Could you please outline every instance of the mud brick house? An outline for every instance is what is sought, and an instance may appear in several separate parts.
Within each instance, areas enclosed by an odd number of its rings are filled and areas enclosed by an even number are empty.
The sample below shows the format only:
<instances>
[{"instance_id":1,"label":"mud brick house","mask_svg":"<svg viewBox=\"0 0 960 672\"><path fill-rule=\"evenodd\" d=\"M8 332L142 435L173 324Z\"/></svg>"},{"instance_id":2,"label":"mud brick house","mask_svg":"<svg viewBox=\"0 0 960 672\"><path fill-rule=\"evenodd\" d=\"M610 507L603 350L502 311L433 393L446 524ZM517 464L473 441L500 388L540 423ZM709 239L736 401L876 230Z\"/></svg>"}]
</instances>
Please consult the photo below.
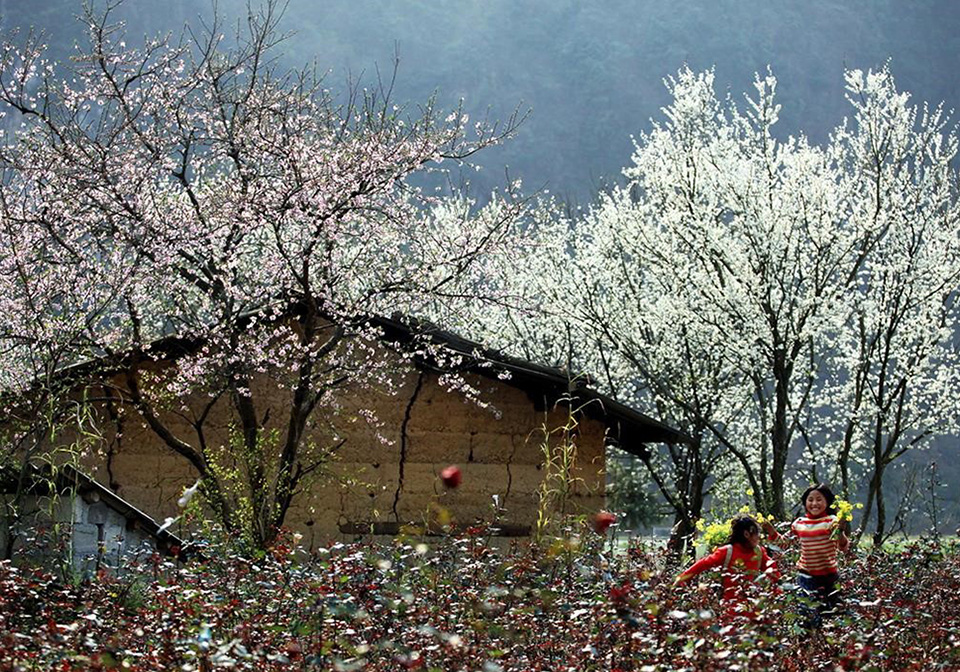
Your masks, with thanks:
<instances>
[{"instance_id":1,"label":"mud brick house","mask_svg":"<svg viewBox=\"0 0 960 672\"><path fill-rule=\"evenodd\" d=\"M537 518L538 490L544 478L544 441L558 441L560 429L575 421L577 460L568 510L591 513L604 507L605 447L611 444L638 455L650 444L684 442L684 435L585 386L573 386L564 372L490 352L449 332L433 329L429 338L461 357L456 371L488 406L484 407L441 382L451 370L425 355L406 363L395 395L386 395L370 388L341 390L343 417L350 417L350 410L373 409L379 424L378 430L361 420L338 427L341 444L318 478L297 494L284 524L303 535L305 546L317 546L362 535L391 535L407 525L426 525L441 506L457 525L496 521L501 535L528 535ZM125 502L159 520L178 514L177 500L198 475L186 460L172 452L134 413L103 426L104 445L84 468ZM229 419L214 405L207 420L208 440L229 444ZM377 318L385 340L395 345L411 341L413 334L403 321ZM438 475L448 464L460 467L463 482L455 489L445 488ZM253 383L280 407L289 401L286 391L262 389L276 384L266 377ZM161 367L177 365L175 356L157 363ZM187 405L209 403L207 399L185 399ZM172 417L166 420L175 428L180 419Z\"/></svg>"},{"instance_id":2,"label":"mud brick house","mask_svg":"<svg viewBox=\"0 0 960 672\"><path fill-rule=\"evenodd\" d=\"M18 520L7 519L14 511L5 505L0 513L0 546L5 556L11 556L15 548L34 556L42 555L48 560L55 555L69 563L79 576L88 577L103 569L118 568L133 555L150 555L155 552L166 555L178 555L183 549L183 543L175 534L92 478L68 465L55 470L44 468L28 468L29 473L14 474L7 470L0 471L0 498L6 505L17 499Z\"/></svg>"}]
</instances>

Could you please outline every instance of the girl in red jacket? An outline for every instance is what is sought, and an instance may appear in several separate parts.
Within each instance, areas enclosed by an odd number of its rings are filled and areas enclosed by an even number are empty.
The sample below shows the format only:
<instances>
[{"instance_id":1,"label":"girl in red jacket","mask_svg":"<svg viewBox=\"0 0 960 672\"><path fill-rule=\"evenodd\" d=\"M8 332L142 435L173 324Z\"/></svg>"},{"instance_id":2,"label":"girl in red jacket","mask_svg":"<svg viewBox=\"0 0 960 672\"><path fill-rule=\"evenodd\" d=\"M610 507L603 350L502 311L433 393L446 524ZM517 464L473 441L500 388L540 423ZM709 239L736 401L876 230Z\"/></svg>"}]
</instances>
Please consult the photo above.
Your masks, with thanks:
<instances>
[{"instance_id":1,"label":"girl in red jacket","mask_svg":"<svg viewBox=\"0 0 960 672\"><path fill-rule=\"evenodd\" d=\"M753 517L741 513L731 521L731 533L728 544L721 546L689 567L675 579L676 586L707 570L720 569L723 592L722 601L729 615L755 616L748 599L759 596L761 586L778 578L776 565L760 543L760 527Z\"/></svg>"}]
</instances>

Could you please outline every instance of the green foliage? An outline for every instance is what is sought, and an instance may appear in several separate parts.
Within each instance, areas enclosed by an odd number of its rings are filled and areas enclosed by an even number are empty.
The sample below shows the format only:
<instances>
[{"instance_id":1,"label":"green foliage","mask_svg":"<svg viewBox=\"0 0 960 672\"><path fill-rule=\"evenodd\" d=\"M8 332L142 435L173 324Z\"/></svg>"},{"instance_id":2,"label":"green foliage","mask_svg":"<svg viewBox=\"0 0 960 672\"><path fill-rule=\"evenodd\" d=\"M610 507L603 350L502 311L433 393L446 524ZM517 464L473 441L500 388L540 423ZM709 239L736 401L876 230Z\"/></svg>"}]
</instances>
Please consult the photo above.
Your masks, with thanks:
<instances>
[{"instance_id":1,"label":"green foliage","mask_svg":"<svg viewBox=\"0 0 960 672\"><path fill-rule=\"evenodd\" d=\"M582 479L575 475L578 456L577 437L579 409L573 408L568 402L566 423L552 428L547 417L539 430L541 436L540 447L543 458L542 472L543 476L537 491L538 505L536 527L534 537L541 542L549 532L555 532L568 521L570 498L578 484L582 484Z\"/></svg>"},{"instance_id":2,"label":"green foliage","mask_svg":"<svg viewBox=\"0 0 960 672\"><path fill-rule=\"evenodd\" d=\"M571 399L566 399L564 407L568 415L562 425L551 427L549 418L545 417L543 423L538 431L540 438L540 451L543 457L542 470L543 476L537 489L537 519L534 537L540 543L548 536L569 537L571 527L582 527L584 512L572 510L570 498L576 492L585 488L584 480L577 475L579 418L582 408L573 407ZM564 404L563 399L558 405Z\"/></svg>"},{"instance_id":3,"label":"green foliage","mask_svg":"<svg viewBox=\"0 0 960 672\"><path fill-rule=\"evenodd\" d=\"M283 436L278 428L260 428L253 442L246 440L237 426L233 423L229 428L227 444L208 450L208 463L212 476L216 478L220 494L230 503L226 511L228 518L221 522L251 549L261 548L265 540L272 536L271 524L282 520L286 510L281 510L279 493L275 491L281 464L280 458ZM315 441L305 441L301 451L301 459L311 465L298 479L296 486L298 490L306 490L328 475L327 464L335 458L335 449L323 446ZM206 496L206 484L201 481L200 492ZM203 515L194 515L193 520L201 520Z\"/></svg>"},{"instance_id":4,"label":"green foliage","mask_svg":"<svg viewBox=\"0 0 960 672\"><path fill-rule=\"evenodd\" d=\"M662 504L650 486L650 479L640 463L635 458L625 459L607 454L607 488L606 493L608 506L622 515L621 520L623 526L634 529L652 526L663 517Z\"/></svg>"},{"instance_id":5,"label":"green foliage","mask_svg":"<svg viewBox=\"0 0 960 672\"><path fill-rule=\"evenodd\" d=\"M735 621L720 614L714 591L671 588L672 574L663 571L661 555L634 544L618 555L604 551L599 537L566 550L567 558L536 545L499 552L480 536L400 540L388 545L334 545L311 558L296 554L291 537L282 535L277 545L254 560L236 553L230 545L208 546L197 561L184 566L148 553L132 558L119 576L103 576L91 583L66 584L50 573L20 570L0 562L0 669L262 670L561 670L792 670L825 669L861 670L954 669L960 662L960 616L954 606L960 583L958 545L910 544L894 552L855 556L844 570L845 608L816 632L800 628L803 604L789 593L765 601L755 621Z\"/></svg>"},{"instance_id":6,"label":"green foliage","mask_svg":"<svg viewBox=\"0 0 960 672\"><path fill-rule=\"evenodd\" d=\"M105 442L94 406L89 401L89 390L70 390L61 385L39 385L32 393L13 399L5 398L5 414L0 427L0 542L0 559L9 559L39 515L54 522L56 540L50 546L65 549L65 554L55 553L50 555L59 561L58 569L64 578L73 574L73 567L69 544L62 543L66 532L55 529L68 526L75 521L58 519L63 499L76 497L76 487L63 489L61 475L64 469L78 468L82 460L102 448Z\"/></svg>"}]
</instances>

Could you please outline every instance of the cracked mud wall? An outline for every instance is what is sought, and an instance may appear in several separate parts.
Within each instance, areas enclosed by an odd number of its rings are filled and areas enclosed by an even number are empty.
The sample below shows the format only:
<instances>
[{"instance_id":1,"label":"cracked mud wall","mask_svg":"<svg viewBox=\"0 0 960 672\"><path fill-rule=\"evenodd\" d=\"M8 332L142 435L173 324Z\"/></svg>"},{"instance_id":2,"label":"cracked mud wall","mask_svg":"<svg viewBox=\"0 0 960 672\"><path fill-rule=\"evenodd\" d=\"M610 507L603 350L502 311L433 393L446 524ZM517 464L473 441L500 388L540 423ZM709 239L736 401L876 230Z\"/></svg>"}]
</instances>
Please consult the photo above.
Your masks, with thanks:
<instances>
[{"instance_id":1,"label":"cracked mud wall","mask_svg":"<svg viewBox=\"0 0 960 672\"><path fill-rule=\"evenodd\" d=\"M501 506L500 522L519 527L534 525L537 514L537 491L544 475L543 430L560 428L569 420L565 408L543 413L525 391L481 376L468 376L468 381L493 408L484 408L441 385L435 373L409 371L394 395L371 389L344 391L338 425L344 443L326 469L326 473L295 499L286 524L304 535L307 545L319 545L354 536L343 531L380 523L421 524L429 520L436 505L444 507L459 525L493 520L495 494ZM86 463L102 483L109 477L116 493L158 520L177 513L176 501L185 487L192 485L197 476L187 462L167 449L133 412L127 409L121 423L110 423L108 414L103 413L105 449ZM578 427L578 470L569 509L589 513L603 507L604 428L598 421L584 420ZM208 442L228 445L229 419L225 406L215 406L207 421ZM444 488L438 473L451 463L461 467L463 482L455 491ZM277 388L270 393L270 418L283 418L287 395ZM187 436L191 428L184 418L172 415L165 420ZM373 408L380 427L370 426L357 411ZM320 430L322 418L316 418L312 440L331 441ZM259 399L270 381L265 379L257 383ZM190 408L204 400L189 400Z\"/></svg>"},{"instance_id":2,"label":"cracked mud wall","mask_svg":"<svg viewBox=\"0 0 960 672\"><path fill-rule=\"evenodd\" d=\"M435 373L412 373L393 400L386 400L366 390L350 401L376 408L385 425L381 433L390 443L382 444L371 430L362 428L350 435L331 468L344 477L357 480L336 498L338 507L331 507L330 485L313 489L312 502L300 501L296 517L302 519L313 506L311 535L335 534L328 523L335 517L342 523L430 523L437 505L444 507L459 525L494 520L494 495L500 503L500 522L518 527L533 526L537 518L538 490L544 476L543 427L555 429L569 422L566 409L556 409L546 415L537 409L526 392L503 382L472 376L469 381L496 410L484 408L441 385ZM569 510L590 513L604 507L604 425L594 420L583 420L578 427L578 466ZM458 489L446 489L438 477L441 470L452 463L460 467L463 478Z\"/></svg>"}]
</instances>

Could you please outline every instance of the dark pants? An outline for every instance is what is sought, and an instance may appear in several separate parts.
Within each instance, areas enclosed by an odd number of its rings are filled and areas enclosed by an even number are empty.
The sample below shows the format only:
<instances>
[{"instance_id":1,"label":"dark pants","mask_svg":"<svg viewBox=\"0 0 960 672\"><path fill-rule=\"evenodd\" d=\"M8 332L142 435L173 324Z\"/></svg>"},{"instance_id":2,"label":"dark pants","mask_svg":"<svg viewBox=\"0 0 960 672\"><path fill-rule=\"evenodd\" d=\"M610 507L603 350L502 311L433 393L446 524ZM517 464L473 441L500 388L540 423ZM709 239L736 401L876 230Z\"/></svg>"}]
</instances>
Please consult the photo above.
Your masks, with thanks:
<instances>
[{"instance_id":1,"label":"dark pants","mask_svg":"<svg viewBox=\"0 0 960 672\"><path fill-rule=\"evenodd\" d=\"M802 611L806 617L805 628L818 627L822 622L823 618L833 615L838 611L843 599L836 585L839 578L837 573L820 576L811 576L800 572L797 578L797 584L800 589L800 595L810 602Z\"/></svg>"}]
</instances>

